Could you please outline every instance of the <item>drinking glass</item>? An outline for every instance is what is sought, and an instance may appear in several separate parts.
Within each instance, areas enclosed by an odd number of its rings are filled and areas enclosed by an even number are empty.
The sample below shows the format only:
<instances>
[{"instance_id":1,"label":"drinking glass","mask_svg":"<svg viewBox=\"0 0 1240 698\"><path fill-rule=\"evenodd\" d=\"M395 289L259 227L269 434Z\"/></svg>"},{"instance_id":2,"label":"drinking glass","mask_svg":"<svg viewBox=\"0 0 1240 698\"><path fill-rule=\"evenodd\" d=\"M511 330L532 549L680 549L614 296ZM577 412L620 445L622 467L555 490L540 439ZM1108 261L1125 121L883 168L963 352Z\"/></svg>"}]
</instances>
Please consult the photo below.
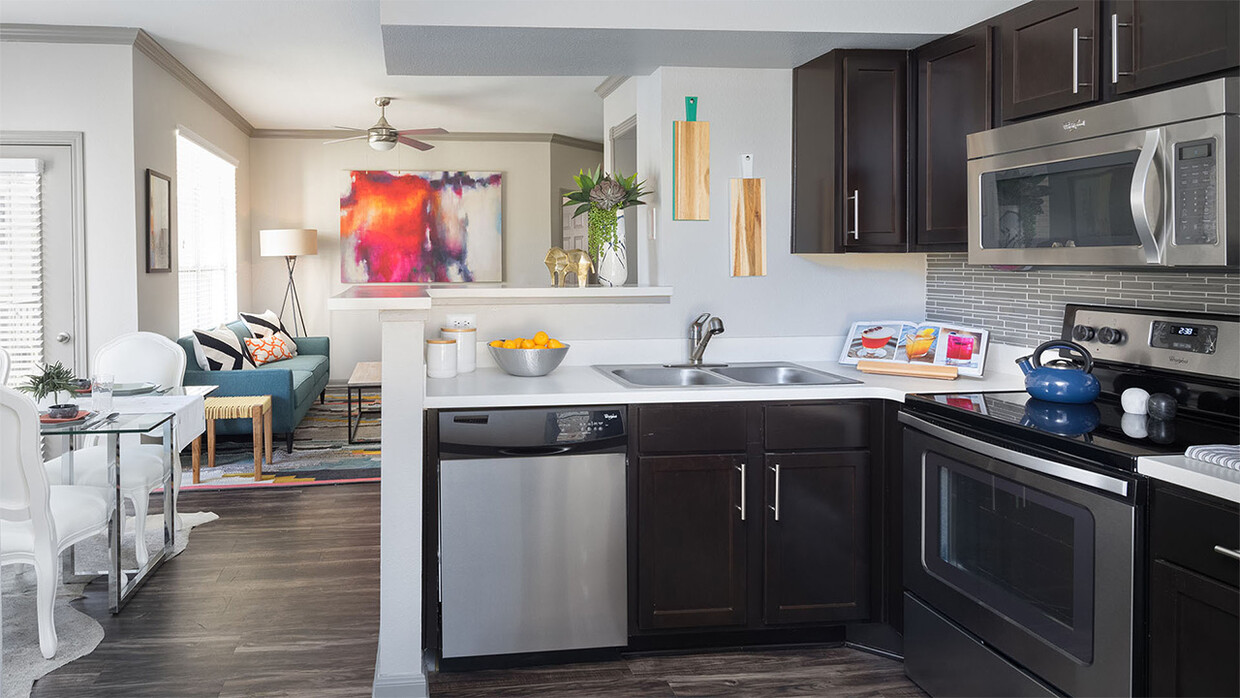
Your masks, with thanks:
<instances>
[{"instance_id":1,"label":"drinking glass","mask_svg":"<svg viewBox=\"0 0 1240 698\"><path fill-rule=\"evenodd\" d=\"M92 405L95 410L104 414L109 413L112 409L113 400L114 378L113 374L99 373L92 376Z\"/></svg>"}]
</instances>

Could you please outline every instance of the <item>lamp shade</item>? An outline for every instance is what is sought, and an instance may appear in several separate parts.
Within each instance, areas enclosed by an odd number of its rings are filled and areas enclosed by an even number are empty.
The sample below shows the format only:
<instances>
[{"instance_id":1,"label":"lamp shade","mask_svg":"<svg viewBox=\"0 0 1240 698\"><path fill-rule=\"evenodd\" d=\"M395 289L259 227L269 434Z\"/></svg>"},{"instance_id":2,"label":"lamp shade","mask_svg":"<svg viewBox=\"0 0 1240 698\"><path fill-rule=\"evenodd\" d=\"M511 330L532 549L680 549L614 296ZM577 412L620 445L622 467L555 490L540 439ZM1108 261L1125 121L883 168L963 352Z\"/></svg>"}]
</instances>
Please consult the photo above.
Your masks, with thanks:
<instances>
[{"instance_id":1,"label":"lamp shade","mask_svg":"<svg viewBox=\"0 0 1240 698\"><path fill-rule=\"evenodd\" d=\"M260 256L300 256L317 254L317 229L269 229L260 231Z\"/></svg>"}]
</instances>

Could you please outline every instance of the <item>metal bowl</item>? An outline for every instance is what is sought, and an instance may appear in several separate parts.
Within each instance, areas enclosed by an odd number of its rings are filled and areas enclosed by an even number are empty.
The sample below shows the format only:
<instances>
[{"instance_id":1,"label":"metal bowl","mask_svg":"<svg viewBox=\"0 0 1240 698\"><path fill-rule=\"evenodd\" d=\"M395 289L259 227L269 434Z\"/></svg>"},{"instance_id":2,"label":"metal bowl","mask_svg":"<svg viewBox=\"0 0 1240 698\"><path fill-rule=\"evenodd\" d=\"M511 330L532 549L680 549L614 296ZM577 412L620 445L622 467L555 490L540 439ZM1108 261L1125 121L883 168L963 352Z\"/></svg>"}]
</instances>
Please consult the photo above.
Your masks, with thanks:
<instances>
[{"instance_id":1,"label":"metal bowl","mask_svg":"<svg viewBox=\"0 0 1240 698\"><path fill-rule=\"evenodd\" d=\"M507 349L499 347L487 346L499 367L511 375L527 377L543 376L554 370L564 359L570 346L566 345L560 348L526 349Z\"/></svg>"}]
</instances>

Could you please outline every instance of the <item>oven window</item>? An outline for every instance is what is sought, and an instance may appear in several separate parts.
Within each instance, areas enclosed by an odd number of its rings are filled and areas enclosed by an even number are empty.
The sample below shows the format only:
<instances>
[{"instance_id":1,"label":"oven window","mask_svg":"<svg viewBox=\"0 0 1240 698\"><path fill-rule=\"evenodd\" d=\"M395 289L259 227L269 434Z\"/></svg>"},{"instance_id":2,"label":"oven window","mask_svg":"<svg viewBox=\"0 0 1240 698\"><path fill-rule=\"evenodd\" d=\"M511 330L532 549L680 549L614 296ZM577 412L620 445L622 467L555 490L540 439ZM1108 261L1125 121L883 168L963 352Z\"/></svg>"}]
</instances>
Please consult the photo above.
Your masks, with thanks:
<instances>
[{"instance_id":1,"label":"oven window","mask_svg":"<svg viewBox=\"0 0 1240 698\"><path fill-rule=\"evenodd\" d=\"M986 471L928 452L926 456L927 471L925 564L931 572L968 595L1084 662L1092 661L1094 569L1094 520L1088 509Z\"/></svg>"},{"instance_id":2,"label":"oven window","mask_svg":"<svg viewBox=\"0 0 1240 698\"><path fill-rule=\"evenodd\" d=\"M981 242L983 248L1016 249L1067 247L1135 246L1140 244L1130 203L1130 186L1139 154L1136 150L1107 155L986 173L981 176L982 225Z\"/></svg>"}]
</instances>

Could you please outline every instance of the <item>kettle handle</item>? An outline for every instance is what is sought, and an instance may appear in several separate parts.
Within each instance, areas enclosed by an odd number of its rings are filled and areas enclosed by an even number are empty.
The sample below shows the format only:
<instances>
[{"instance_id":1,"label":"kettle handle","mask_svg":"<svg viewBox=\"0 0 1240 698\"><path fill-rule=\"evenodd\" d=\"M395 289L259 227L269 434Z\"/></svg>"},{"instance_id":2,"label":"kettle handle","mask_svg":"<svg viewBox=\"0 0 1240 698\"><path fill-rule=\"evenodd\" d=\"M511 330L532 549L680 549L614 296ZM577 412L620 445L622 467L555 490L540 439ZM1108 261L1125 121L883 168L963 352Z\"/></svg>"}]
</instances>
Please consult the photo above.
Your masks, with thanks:
<instances>
[{"instance_id":1,"label":"kettle handle","mask_svg":"<svg viewBox=\"0 0 1240 698\"><path fill-rule=\"evenodd\" d=\"M1040 362L1040 357L1044 351L1055 348L1066 349L1077 354L1084 359L1084 364L1083 372L1088 373L1092 372L1093 362L1091 354L1085 347L1075 342L1067 340L1050 340L1039 345L1028 358L1032 359L1033 364L1036 368L1040 368L1044 365Z\"/></svg>"}]
</instances>

